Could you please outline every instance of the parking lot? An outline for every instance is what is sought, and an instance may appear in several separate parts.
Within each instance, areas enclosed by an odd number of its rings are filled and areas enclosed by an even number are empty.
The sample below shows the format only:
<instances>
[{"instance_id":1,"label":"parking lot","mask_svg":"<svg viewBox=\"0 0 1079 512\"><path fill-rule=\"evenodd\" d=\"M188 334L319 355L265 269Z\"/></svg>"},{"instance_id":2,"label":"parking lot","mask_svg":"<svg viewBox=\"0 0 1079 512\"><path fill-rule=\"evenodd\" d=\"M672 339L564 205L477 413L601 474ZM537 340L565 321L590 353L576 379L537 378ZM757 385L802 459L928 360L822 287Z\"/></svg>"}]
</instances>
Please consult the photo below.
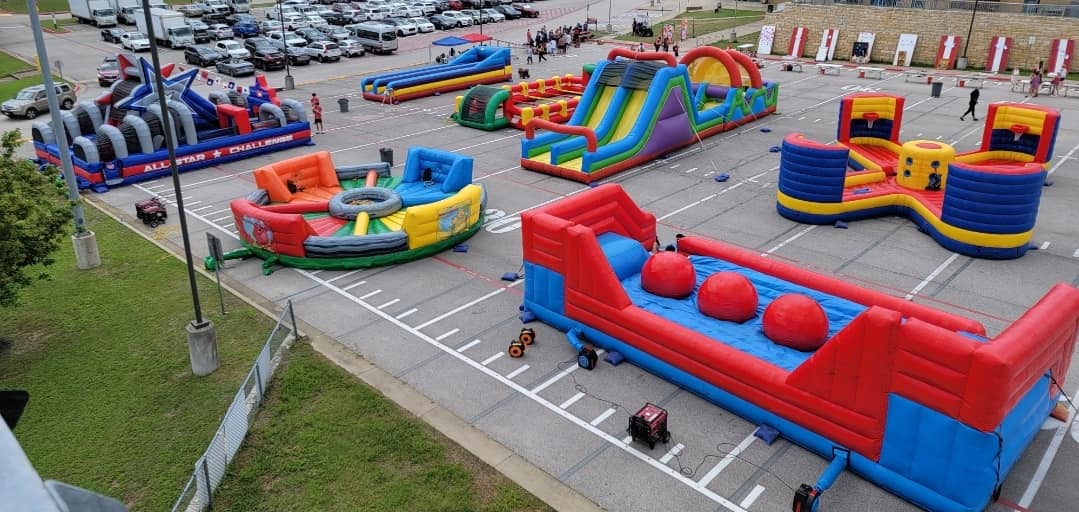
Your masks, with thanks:
<instances>
[{"instance_id":1,"label":"parking lot","mask_svg":"<svg viewBox=\"0 0 1079 512\"><path fill-rule=\"evenodd\" d=\"M378 148L393 148L398 173L408 147L425 144L475 157L475 181L485 186L489 197L485 228L469 241L468 253L450 252L402 265L351 271L305 271L281 268L268 277L261 274L261 260L228 263L223 275L272 302L293 301L298 316L402 380L606 509L624 511L679 510L787 510L797 484L815 482L827 462L780 438L770 446L753 436L755 425L631 365L600 364L592 373L575 367L575 353L558 331L534 323L539 338L522 359L510 359L504 351L522 326L517 317L523 283L500 278L521 268L520 213L588 189L580 184L520 169L520 130L482 132L452 123L453 93L392 105L363 101L358 90L359 75L428 60L429 42L445 32L405 37L395 56L369 56L291 70L299 87L280 94L303 101L314 91L327 100L326 134L316 136L315 145L182 174L185 206L198 260L205 254L204 231L224 238L226 250L239 246L227 203L255 189L251 171L262 164L317 150L330 151L338 164L378 161ZM780 84L779 113L604 180L621 184L643 208L657 215L664 244L680 233L706 235L902 297L976 318L995 336L1058 281L1079 285L1079 229L1074 222L1079 150L1079 100L1044 96L1033 101L1061 109L1064 119L1050 173L1053 186L1044 188L1034 242L1040 249L1011 262L978 260L946 251L904 218L884 218L852 222L846 230L798 224L780 217L775 210L778 154L767 151L786 134L796 130L824 143L834 139L839 98L851 92L877 89L907 96L902 139L941 140L964 152L979 145L983 124L957 119L967 105L967 90L947 81L941 98L930 97L929 85L905 82L901 73L885 72L880 80L781 71L773 61L761 73ZM1072 482L1079 476L1079 433L1050 419L1004 483L1002 499L989 510L1071 510L1079 495ZM910 510L913 506L847 472L822 499L828 510ZM647 401L669 410L672 442L652 449L627 439L627 418ZM526 29L583 19L582 6L568 0L540 1L541 19L497 23L496 39L520 41ZM116 46L100 42L94 29L79 26L72 33L49 38L53 58L98 60ZM154 195L173 201L172 181L163 178L89 197L134 216L133 203ZM578 72L582 64L603 59L610 46L587 44L531 68L533 78ZM986 82L979 114L992 101L1032 101L1012 91L1006 82ZM6 49L32 56L30 36L5 30L0 36ZM179 244L178 223L171 220L153 234ZM92 98L99 90L88 75L82 98ZM1074 367L1065 389L1072 395L1079 380ZM336 99L349 99L349 113L337 113ZM267 73L271 83L282 83L283 71ZM178 52L165 50L162 60L177 61ZM4 128L29 124L3 120Z\"/></svg>"}]
</instances>

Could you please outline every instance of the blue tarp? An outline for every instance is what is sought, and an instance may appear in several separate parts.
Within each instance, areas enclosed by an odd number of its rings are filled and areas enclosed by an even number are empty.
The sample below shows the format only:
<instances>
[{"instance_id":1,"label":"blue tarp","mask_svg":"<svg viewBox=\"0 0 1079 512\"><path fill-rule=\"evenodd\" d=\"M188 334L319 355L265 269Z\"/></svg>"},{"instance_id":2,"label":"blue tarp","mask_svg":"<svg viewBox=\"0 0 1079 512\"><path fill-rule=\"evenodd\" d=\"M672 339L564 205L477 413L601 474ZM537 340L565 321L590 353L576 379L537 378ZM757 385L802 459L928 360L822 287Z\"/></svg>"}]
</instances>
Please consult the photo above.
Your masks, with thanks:
<instances>
[{"instance_id":1,"label":"blue tarp","mask_svg":"<svg viewBox=\"0 0 1079 512\"><path fill-rule=\"evenodd\" d=\"M455 46L471 44L473 43L471 41L454 36L449 36L432 42L432 45L441 46Z\"/></svg>"}]
</instances>

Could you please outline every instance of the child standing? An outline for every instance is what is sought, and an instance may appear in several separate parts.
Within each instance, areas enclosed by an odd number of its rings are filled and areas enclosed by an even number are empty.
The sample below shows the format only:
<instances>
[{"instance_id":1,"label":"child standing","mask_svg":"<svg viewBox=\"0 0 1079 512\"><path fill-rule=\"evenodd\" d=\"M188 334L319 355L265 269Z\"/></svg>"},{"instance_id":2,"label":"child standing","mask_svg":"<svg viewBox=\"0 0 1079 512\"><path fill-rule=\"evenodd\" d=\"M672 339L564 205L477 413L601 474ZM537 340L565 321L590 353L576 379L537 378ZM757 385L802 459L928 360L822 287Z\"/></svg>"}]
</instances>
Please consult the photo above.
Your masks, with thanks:
<instances>
[{"instance_id":1,"label":"child standing","mask_svg":"<svg viewBox=\"0 0 1079 512\"><path fill-rule=\"evenodd\" d=\"M320 101L316 98L312 98L312 113L313 113L316 130L316 133L320 134L324 133L323 120L322 116L323 114L323 110L320 104Z\"/></svg>"}]
</instances>

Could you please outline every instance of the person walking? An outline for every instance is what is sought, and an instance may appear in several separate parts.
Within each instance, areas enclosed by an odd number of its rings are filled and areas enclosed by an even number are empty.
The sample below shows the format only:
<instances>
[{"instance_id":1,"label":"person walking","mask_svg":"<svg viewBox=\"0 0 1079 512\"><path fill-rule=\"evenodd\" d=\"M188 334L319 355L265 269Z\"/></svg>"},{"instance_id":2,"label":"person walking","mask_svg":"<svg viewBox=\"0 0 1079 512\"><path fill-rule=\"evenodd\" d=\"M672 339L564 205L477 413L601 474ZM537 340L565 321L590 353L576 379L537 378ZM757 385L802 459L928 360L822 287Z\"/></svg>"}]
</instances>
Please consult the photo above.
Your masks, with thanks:
<instances>
[{"instance_id":1,"label":"person walking","mask_svg":"<svg viewBox=\"0 0 1079 512\"><path fill-rule=\"evenodd\" d=\"M679 47L677 43L674 43L672 47L673 53L675 58L679 57Z\"/></svg>"},{"instance_id":2,"label":"person walking","mask_svg":"<svg viewBox=\"0 0 1079 512\"><path fill-rule=\"evenodd\" d=\"M315 105L319 103L319 99L316 92L315 94L314 91L311 95L310 104L312 108L313 109Z\"/></svg>"},{"instance_id":3,"label":"person walking","mask_svg":"<svg viewBox=\"0 0 1079 512\"><path fill-rule=\"evenodd\" d=\"M654 46L655 52L659 52L661 45L661 38L657 36L654 42Z\"/></svg>"},{"instance_id":4,"label":"person walking","mask_svg":"<svg viewBox=\"0 0 1079 512\"><path fill-rule=\"evenodd\" d=\"M312 113L313 113L316 130L316 133L320 134L324 133L323 118L323 110L318 99L319 98L312 98Z\"/></svg>"},{"instance_id":5,"label":"person walking","mask_svg":"<svg viewBox=\"0 0 1079 512\"><path fill-rule=\"evenodd\" d=\"M978 88L972 88L969 97L969 105L967 110L961 115L960 119L965 121L965 116L969 113L972 117L973 121L978 121L975 112L975 108L980 97L980 93Z\"/></svg>"},{"instance_id":6,"label":"person walking","mask_svg":"<svg viewBox=\"0 0 1079 512\"><path fill-rule=\"evenodd\" d=\"M1038 97L1042 81L1041 68L1033 69L1030 79L1030 85L1029 96L1034 97Z\"/></svg>"},{"instance_id":7,"label":"person walking","mask_svg":"<svg viewBox=\"0 0 1079 512\"><path fill-rule=\"evenodd\" d=\"M536 51L537 57L537 62L541 62L546 61L545 55L546 49L544 45L537 45Z\"/></svg>"}]
</instances>

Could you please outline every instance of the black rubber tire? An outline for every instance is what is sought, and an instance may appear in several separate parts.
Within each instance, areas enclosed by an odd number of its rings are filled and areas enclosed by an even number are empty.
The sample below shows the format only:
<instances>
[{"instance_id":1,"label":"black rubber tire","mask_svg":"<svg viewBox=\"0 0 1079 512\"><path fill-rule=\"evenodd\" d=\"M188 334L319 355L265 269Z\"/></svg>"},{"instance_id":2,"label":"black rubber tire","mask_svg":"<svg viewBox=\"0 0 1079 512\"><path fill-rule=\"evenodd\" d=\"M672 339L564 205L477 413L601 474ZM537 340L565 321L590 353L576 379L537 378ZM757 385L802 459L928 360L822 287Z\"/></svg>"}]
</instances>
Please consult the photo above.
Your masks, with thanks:
<instances>
[{"instance_id":1,"label":"black rubber tire","mask_svg":"<svg viewBox=\"0 0 1079 512\"><path fill-rule=\"evenodd\" d=\"M25 117L28 119L34 119L37 117L38 113L36 109L32 107L29 107L25 112Z\"/></svg>"},{"instance_id":2,"label":"black rubber tire","mask_svg":"<svg viewBox=\"0 0 1079 512\"><path fill-rule=\"evenodd\" d=\"M73 103L71 99L64 99L60 106L61 111L62 110L69 110L73 107Z\"/></svg>"}]
</instances>

